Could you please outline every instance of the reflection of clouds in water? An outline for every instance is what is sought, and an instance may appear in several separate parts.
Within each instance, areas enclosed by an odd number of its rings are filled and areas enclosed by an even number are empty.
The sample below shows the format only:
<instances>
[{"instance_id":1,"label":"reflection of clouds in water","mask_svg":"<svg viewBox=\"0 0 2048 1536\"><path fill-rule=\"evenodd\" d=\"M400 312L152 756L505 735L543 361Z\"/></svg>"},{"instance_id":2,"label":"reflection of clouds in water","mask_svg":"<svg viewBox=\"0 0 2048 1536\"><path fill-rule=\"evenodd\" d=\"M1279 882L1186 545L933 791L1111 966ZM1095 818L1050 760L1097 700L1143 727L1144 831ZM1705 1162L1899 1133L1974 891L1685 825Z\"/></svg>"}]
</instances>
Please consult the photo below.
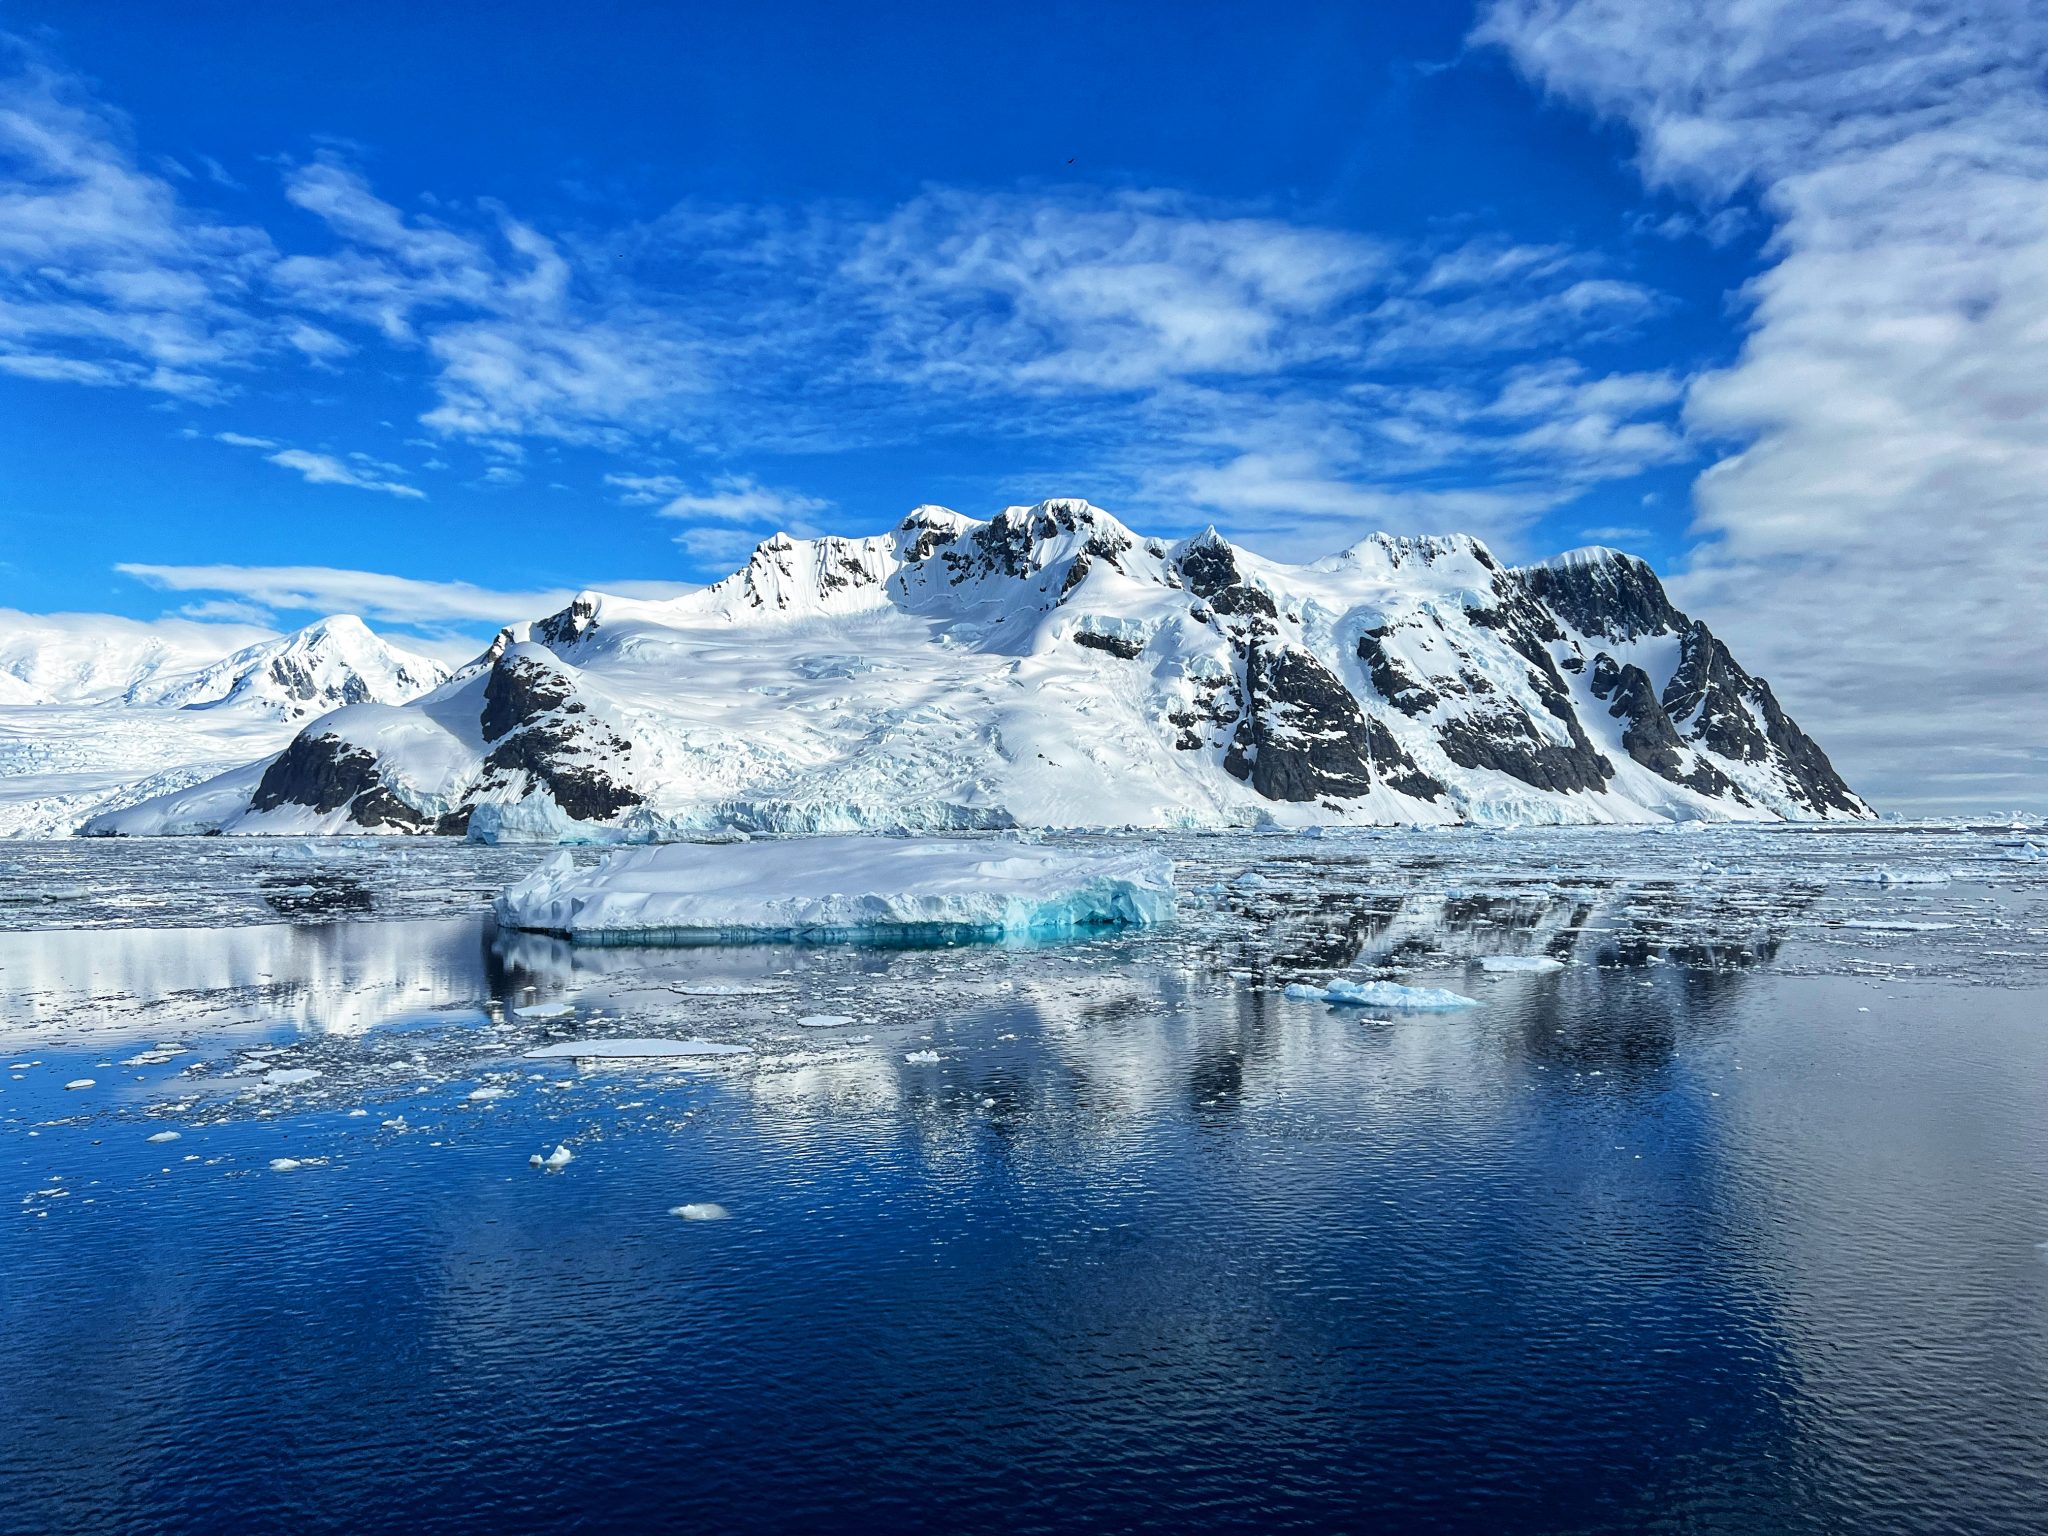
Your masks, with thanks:
<instances>
[{"instance_id":1,"label":"reflection of clouds in water","mask_svg":"<svg viewBox=\"0 0 2048 1536\"><path fill-rule=\"evenodd\" d=\"M1779 1340L1808 1390L1808 1432L1840 1476L1869 1476L1855 1449L1868 1403L1890 1402L1915 1431L1889 1444L1887 1476L1920 1485L1940 1502L1959 1457L2041 1497L2038 1471L2048 1453L2048 1280L2035 1252L2048 1206L2048 1069L2043 1063L2040 992L1981 987L1946 994L1919 986L1888 999L1885 988L1836 977L1796 981L1798 1005L1744 1033L1741 1072L1723 1075L1711 1134L1717 1181L1731 1226L1750 1234L1748 1282L1768 1297ZM1814 1092L1805 1065L1817 1056L1831 1063L1829 1092Z\"/></svg>"}]
</instances>

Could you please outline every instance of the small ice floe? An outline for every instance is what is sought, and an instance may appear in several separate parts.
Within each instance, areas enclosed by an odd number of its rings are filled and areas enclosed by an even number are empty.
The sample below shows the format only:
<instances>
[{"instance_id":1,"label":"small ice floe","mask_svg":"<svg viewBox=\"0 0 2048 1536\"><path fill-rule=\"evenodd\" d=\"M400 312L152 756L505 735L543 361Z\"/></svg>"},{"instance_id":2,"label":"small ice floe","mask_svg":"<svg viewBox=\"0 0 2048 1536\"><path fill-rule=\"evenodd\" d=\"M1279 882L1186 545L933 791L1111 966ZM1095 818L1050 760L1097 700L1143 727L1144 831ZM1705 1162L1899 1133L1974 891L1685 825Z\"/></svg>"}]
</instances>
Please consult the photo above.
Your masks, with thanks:
<instances>
[{"instance_id":1,"label":"small ice floe","mask_svg":"<svg viewBox=\"0 0 2048 1536\"><path fill-rule=\"evenodd\" d=\"M1283 995L1292 1000L1325 1002L1332 1005L1377 1007L1408 1011L1450 1011L1477 1006L1476 1000L1445 989L1407 986L1387 981L1357 982L1338 978L1324 987L1292 982L1283 989Z\"/></svg>"},{"instance_id":2,"label":"small ice floe","mask_svg":"<svg viewBox=\"0 0 2048 1536\"><path fill-rule=\"evenodd\" d=\"M511 1097L511 1090L502 1087L484 1086L473 1090L467 1095L468 1102L489 1102Z\"/></svg>"},{"instance_id":3,"label":"small ice floe","mask_svg":"<svg viewBox=\"0 0 2048 1536\"><path fill-rule=\"evenodd\" d=\"M382 1128L397 1131L407 1131L409 1127L404 1117L401 1115L394 1118L386 1119L380 1122Z\"/></svg>"},{"instance_id":4,"label":"small ice floe","mask_svg":"<svg viewBox=\"0 0 2048 1536\"><path fill-rule=\"evenodd\" d=\"M1845 920L1839 926L1849 929L1884 932L1931 932L1952 930L1958 927L1956 923L1933 921L1898 920Z\"/></svg>"},{"instance_id":5,"label":"small ice floe","mask_svg":"<svg viewBox=\"0 0 2048 1536\"><path fill-rule=\"evenodd\" d=\"M715 1221L729 1219L731 1212L724 1206L714 1202L693 1202L671 1208L669 1214L687 1221Z\"/></svg>"},{"instance_id":6,"label":"small ice floe","mask_svg":"<svg viewBox=\"0 0 2048 1536\"><path fill-rule=\"evenodd\" d=\"M937 1064L941 1059L940 1053L935 1050L919 1050L906 1053L905 1058L906 1063L915 1064Z\"/></svg>"},{"instance_id":7,"label":"small ice floe","mask_svg":"<svg viewBox=\"0 0 2048 1536\"><path fill-rule=\"evenodd\" d=\"M149 1143L167 1143L181 1139L181 1133L174 1130L166 1130L152 1134L146 1138Z\"/></svg>"},{"instance_id":8,"label":"small ice floe","mask_svg":"<svg viewBox=\"0 0 2048 1536\"><path fill-rule=\"evenodd\" d=\"M322 1075L317 1069L305 1068L277 1068L264 1073L264 1081L267 1085L281 1087L298 1086L312 1081Z\"/></svg>"},{"instance_id":9,"label":"small ice floe","mask_svg":"<svg viewBox=\"0 0 2048 1536\"><path fill-rule=\"evenodd\" d=\"M1852 871L1844 877L1853 883L1874 884L1884 886L1907 885L1945 885L1952 882L1952 873L1944 870L1921 870L1881 867L1876 869Z\"/></svg>"},{"instance_id":10,"label":"small ice floe","mask_svg":"<svg viewBox=\"0 0 2048 1536\"><path fill-rule=\"evenodd\" d=\"M834 1029L848 1027L858 1022L854 1017L828 1014L815 1014L799 1018L797 1022L800 1027L810 1029Z\"/></svg>"},{"instance_id":11,"label":"small ice floe","mask_svg":"<svg viewBox=\"0 0 2048 1536\"><path fill-rule=\"evenodd\" d=\"M185 1052L186 1047L177 1043L161 1043L122 1061L123 1066L149 1066L166 1064Z\"/></svg>"},{"instance_id":12,"label":"small ice floe","mask_svg":"<svg viewBox=\"0 0 2048 1536\"><path fill-rule=\"evenodd\" d=\"M268 1167L273 1171L283 1172L297 1170L303 1167L304 1163L300 1160L288 1157L280 1157L270 1160Z\"/></svg>"},{"instance_id":13,"label":"small ice floe","mask_svg":"<svg viewBox=\"0 0 2048 1536\"><path fill-rule=\"evenodd\" d=\"M78 1078L67 1082L64 1086L67 1091L76 1091L93 1088L97 1080L89 1078Z\"/></svg>"},{"instance_id":14,"label":"small ice floe","mask_svg":"<svg viewBox=\"0 0 2048 1536\"><path fill-rule=\"evenodd\" d=\"M1549 972L1563 969L1563 962L1548 956L1490 955L1480 957L1479 964L1482 970L1492 973L1535 972Z\"/></svg>"},{"instance_id":15,"label":"small ice floe","mask_svg":"<svg viewBox=\"0 0 2048 1536\"><path fill-rule=\"evenodd\" d=\"M516 1017L529 1020L553 1020L573 1016L576 1006L567 1000L535 1004L513 1010Z\"/></svg>"},{"instance_id":16,"label":"small ice floe","mask_svg":"<svg viewBox=\"0 0 2048 1536\"><path fill-rule=\"evenodd\" d=\"M754 1054L749 1046L694 1038L681 1040L658 1038L603 1038L558 1042L534 1048L525 1053L527 1059L552 1059L637 1060L735 1057Z\"/></svg>"},{"instance_id":17,"label":"small ice floe","mask_svg":"<svg viewBox=\"0 0 2048 1536\"><path fill-rule=\"evenodd\" d=\"M549 1171L558 1171L573 1161L574 1154L564 1145L558 1144L551 1153L544 1156L538 1153L531 1155L529 1159L529 1166Z\"/></svg>"},{"instance_id":18,"label":"small ice floe","mask_svg":"<svg viewBox=\"0 0 2048 1536\"><path fill-rule=\"evenodd\" d=\"M755 942L765 937L811 942L861 942L932 938L1041 938L1167 921L1175 910L1171 860L1153 849L1059 848L1018 839L898 839L852 836L718 844L672 844L611 852L596 866L581 868L564 852L495 898L496 916L505 927L546 932L593 944Z\"/></svg>"}]
</instances>

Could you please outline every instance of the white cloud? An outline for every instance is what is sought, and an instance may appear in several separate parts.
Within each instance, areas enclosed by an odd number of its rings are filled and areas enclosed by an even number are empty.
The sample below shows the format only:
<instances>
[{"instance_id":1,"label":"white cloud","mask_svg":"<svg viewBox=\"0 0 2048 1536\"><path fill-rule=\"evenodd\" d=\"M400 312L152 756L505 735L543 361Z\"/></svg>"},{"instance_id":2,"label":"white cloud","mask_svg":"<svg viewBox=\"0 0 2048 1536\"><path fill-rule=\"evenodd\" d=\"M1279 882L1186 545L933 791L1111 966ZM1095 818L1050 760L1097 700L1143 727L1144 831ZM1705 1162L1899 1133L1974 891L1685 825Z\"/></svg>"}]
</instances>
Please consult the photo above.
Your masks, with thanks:
<instances>
[{"instance_id":1,"label":"white cloud","mask_svg":"<svg viewBox=\"0 0 2048 1536\"><path fill-rule=\"evenodd\" d=\"M1854 781L1883 803L1992 803L2048 797L2048 710L2038 704L2039 658L2048 652L2048 542L2048 393L2039 362L2048 324L2048 107L2039 67L2048 54L2048 9L2014 0L1837 0L1824 6L1757 0L1654 6L1619 0L1500 0L1478 28L1542 86L1632 126L1645 180L1694 197L1711 216L1724 200L1753 194L1773 227L1765 269L1747 290L1749 337L1737 362L1692 386L1689 424L1732 445L1694 487L1700 546L1678 588L1773 684Z\"/></svg>"},{"instance_id":2,"label":"white cloud","mask_svg":"<svg viewBox=\"0 0 2048 1536\"><path fill-rule=\"evenodd\" d=\"M270 439L229 431L215 432L215 440L227 445L263 451L267 462L298 473L310 484L342 486L379 492L407 499L425 500L425 493L413 486L389 477L404 473L403 468L355 451L345 460L332 454L287 446Z\"/></svg>"},{"instance_id":3,"label":"white cloud","mask_svg":"<svg viewBox=\"0 0 2048 1536\"><path fill-rule=\"evenodd\" d=\"M789 490L764 487L750 476L730 475L717 477L706 491L675 490L658 510L657 516L747 524L801 523L832 505L827 501Z\"/></svg>"},{"instance_id":4,"label":"white cloud","mask_svg":"<svg viewBox=\"0 0 2048 1536\"><path fill-rule=\"evenodd\" d=\"M405 624L462 623L501 624L555 612L575 595L569 588L526 592L493 590L462 581L434 581L370 572L314 566L174 565L123 563L113 569L158 589L181 592L221 593L266 609L320 614L353 613L365 618Z\"/></svg>"},{"instance_id":5,"label":"white cloud","mask_svg":"<svg viewBox=\"0 0 2048 1536\"><path fill-rule=\"evenodd\" d=\"M287 256L270 273L275 292L288 304L373 326L388 343L422 346L434 364L438 402L420 420L442 434L497 442L524 435L619 446L636 433L655 433L672 424L681 399L705 388L700 368L673 309L597 283L594 273L579 273L556 241L506 214L481 233L410 215L378 197L361 175L331 155L293 169L286 183L289 199L325 222L342 244L333 254Z\"/></svg>"},{"instance_id":6,"label":"white cloud","mask_svg":"<svg viewBox=\"0 0 2048 1536\"><path fill-rule=\"evenodd\" d=\"M186 207L171 182L140 167L124 122L17 40L0 34L0 371L38 380L141 387L178 397L216 393L221 371L247 366L276 344L271 324L252 313L248 289L274 255L263 231L228 224Z\"/></svg>"},{"instance_id":7,"label":"white cloud","mask_svg":"<svg viewBox=\"0 0 2048 1536\"><path fill-rule=\"evenodd\" d=\"M270 610L258 604L232 599L209 599L203 601L182 605L178 611L180 617L203 622L227 622L269 625L273 617Z\"/></svg>"},{"instance_id":8,"label":"white cloud","mask_svg":"<svg viewBox=\"0 0 2048 1536\"><path fill-rule=\"evenodd\" d=\"M1379 244L1361 236L1273 219L1210 213L1167 194L1039 196L979 194L934 190L868 228L843 270L881 317L876 360L893 371L985 387L1124 390L1202 375L1263 374L1316 358L1345 355L1359 344L1345 305L1380 279L1388 258Z\"/></svg>"},{"instance_id":9,"label":"white cloud","mask_svg":"<svg viewBox=\"0 0 2048 1536\"><path fill-rule=\"evenodd\" d=\"M677 536L675 542L691 558L708 566L736 566L745 560L760 541L760 533L740 528L711 526L687 530Z\"/></svg>"}]
</instances>

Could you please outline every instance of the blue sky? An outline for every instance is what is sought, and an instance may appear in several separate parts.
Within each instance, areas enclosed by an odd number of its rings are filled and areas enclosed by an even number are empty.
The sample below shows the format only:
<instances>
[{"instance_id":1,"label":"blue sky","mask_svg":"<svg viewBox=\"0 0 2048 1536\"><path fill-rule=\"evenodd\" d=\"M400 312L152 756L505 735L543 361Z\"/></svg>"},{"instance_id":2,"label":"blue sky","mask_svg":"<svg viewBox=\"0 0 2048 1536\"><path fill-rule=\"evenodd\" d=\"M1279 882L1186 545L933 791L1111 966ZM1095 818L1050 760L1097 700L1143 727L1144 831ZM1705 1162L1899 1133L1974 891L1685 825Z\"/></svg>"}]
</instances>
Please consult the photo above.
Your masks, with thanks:
<instances>
[{"instance_id":1,"label":"blue sky","mask_svg":"<svg viewBox=\"0 0 2048 1536\"><path fill-rule=\"evenodd\" d=\"M1796 5L1515 0L1486 5L351 5L344 7L45 4L0 9L0 606L293 621L339 608L428 635L478 635L573 588L715 579L770 530L876 532L924 500L983 516L1008 502L1084 494L1150 533L1218 526L1264 553L1306 559L1375 531L1472 531L1517 557L1603 541L1649 556L1830 745L1902 802L2027 799L2044 783L2042 711L2016 698L2034 620L1986 621L1971 581L2044 579L2037 368L2016 344L2040 303L2035 265L2048 243L2023 212L2042 175L2041 26L2025 6L1846 1L1818 19ZM1897 620L1918 599L1942 643L1974 648L1970 687Z\"/></svg>"}]
</instances>

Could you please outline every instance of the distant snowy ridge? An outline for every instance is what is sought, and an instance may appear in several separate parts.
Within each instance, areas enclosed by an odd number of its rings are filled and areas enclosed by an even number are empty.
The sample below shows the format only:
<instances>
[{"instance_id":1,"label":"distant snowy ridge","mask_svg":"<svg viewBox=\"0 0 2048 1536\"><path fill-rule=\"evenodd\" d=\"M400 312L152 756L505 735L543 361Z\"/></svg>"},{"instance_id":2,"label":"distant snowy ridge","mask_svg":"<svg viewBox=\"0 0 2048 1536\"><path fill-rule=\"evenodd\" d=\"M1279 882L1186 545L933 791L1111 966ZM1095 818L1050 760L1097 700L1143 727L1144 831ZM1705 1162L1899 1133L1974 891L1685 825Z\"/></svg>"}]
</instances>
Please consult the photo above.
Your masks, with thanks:
<instances>
[{"instance_id":1,"label":"distant snowy ridge","mask_svg":"<svg viewBox=\"0 0 2048 1536\"><path fill-rule=\"evenodd\" d=\"M411 704L355 703L308 726L275 758L94 820L91 832L436 832L488 839L647 841L725 829L820 832L1353 823L1590 823L1662 820L1863 818L1871 814L1812 741L1707 627L1676 610L1646 563L1604 548L1511 570L1472 537L1374 537L1308 566L1264 561L1209 530L1177 543L1139 536L1088 502L1056 499L980 521L928 505L874 538L767 539L742 570L708 589L657 603L586 592L554 616L506 629L480 658Z\"/></svg>"},{"instance_id":2,"label":"distant snowy ridge","mask_svg":"<svg viewBox=\"0 0 2048 1536\"><path fill-rule=\"evenodd\" d=\"M235 706L260 709L280 719L303 719L356 703L401 703L441 685L451 673L437 661L397 648L373 634L358 617L341 615L327 618L278 640L255 644L231 654L188 677L150 680L128 690L127 703L184 708Z\"/></svg>"},{"instance_id":3,"label":"distant snowy ridge","mask_svg":"<svg viewBox=\"0 0 2048 1536\"><path fill-rule=\"evenodd\" d=\"M29 615L0 610L0 837L69 835L86 819L212 779L225 770L279 750L301 724L348 704L401 704L442 684L450 674L440 663L390 645L352 616L334 616L280 638L246 626L165 621L150 625L104 615Z\"/></svg>"}]
</instances>

